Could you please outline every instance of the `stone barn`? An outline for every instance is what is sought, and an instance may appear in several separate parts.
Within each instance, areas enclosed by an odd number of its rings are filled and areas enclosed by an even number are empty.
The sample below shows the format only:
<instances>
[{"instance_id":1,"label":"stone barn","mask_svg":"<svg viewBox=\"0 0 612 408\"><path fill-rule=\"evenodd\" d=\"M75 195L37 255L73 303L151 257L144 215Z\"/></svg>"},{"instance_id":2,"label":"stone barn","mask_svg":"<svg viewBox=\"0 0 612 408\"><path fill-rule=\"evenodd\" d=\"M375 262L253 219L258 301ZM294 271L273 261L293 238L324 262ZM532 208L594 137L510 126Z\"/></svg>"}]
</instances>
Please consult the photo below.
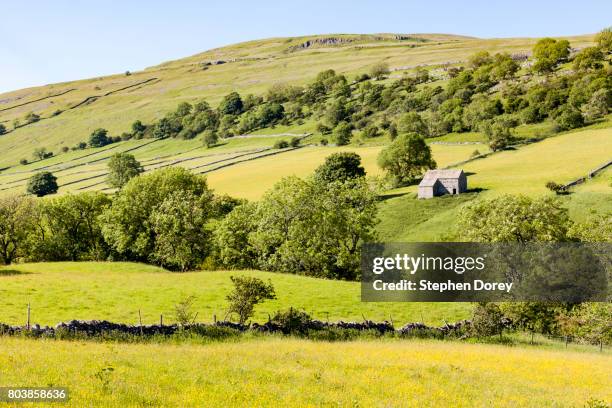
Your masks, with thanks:
<instances>
[{"instance_id":1,"label":"stone barn","mask_svg":"<svg viewBox=\"0 0 612 408\"><path fill-rule=\"evenodd\" d=\"M418 186L418 198L430 198L447 194L459 194L467 191L467 178L463 170L428 170Z\"/></svg>"}]
</instances>

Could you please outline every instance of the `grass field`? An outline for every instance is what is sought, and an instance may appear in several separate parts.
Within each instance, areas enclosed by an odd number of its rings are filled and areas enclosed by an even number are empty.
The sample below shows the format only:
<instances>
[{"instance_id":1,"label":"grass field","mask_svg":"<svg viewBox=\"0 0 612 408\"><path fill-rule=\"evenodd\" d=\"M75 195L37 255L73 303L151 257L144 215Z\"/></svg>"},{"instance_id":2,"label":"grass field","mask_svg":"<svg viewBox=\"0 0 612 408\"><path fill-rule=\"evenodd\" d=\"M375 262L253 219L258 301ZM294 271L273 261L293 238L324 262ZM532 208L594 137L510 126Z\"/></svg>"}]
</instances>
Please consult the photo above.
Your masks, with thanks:
<instances>
[{"instance_id":1,"label":"grass field","mask_svg":"<svg viewBox=\"0 0 612 408\"><path fill-rule=\"evenodd\" d=\"M174 305L188 296L196 296L194 311L199 313L198 321L211 322L215 313L218 319L225 318L226 302L225 297L231 290L230 275L244 274L272 281L275 287L278 299L264 303L256 309L255 321L266 321L269 314L291 307L303 309L316 318L324 320L361 320L365 318L379 321L392 319L397 324L423 320L429 324L442 325L446 321L452 322L470 317L471 305L463 303L362 303L360 299L360 284L356 282L333 281L286 274L251 271L229 271L173 273L152 266L129 263L76 263L65 262L15 265L0 268L0 297L3 303L0 313L0 322L15 324L24 324L27 304L32 304L32 322L48 325L74 319L104 319L121 322L138 322L138 309L142 314L144 323L151 324L159 322L160 313L164 315L164 321L170 322L174 320Z\"/></svg>"},{"instance_id":2,"label":"grass field","mask_svg":"<svg viewBox=\"0 0 612 408\"><path fill-rule=\"evenodd\" d=\"M150 406L180 407L191 406L336 406L367 407L374 406L439 407L582 407L590 399L611 400L612 394L610 390L612 357L608 354L530 348L434 341L403 340L362 341L346 343L315 342L291 339L250 339L234 343L190 344L122 344L0 338L0 385L69 387L71 399L64 407L103 406L107 407Z\"/></svg>"}]
</instances>

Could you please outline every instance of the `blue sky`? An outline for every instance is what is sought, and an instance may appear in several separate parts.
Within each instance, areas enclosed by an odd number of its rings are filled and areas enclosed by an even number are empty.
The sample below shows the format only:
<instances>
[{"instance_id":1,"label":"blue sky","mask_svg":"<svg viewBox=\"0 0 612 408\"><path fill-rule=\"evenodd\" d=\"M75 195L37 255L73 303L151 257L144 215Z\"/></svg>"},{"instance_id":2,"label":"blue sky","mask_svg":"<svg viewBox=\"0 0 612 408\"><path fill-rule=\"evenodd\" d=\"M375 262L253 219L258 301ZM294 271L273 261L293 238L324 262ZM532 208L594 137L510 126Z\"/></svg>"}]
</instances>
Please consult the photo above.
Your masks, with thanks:
<instances>
[{"instance_id":1,"label":"blue sky","mask_svg":"<svg viewBox=\"0 0 612 408\"><path fill-rule=\"evenodd\" d=\"M125 1L0 1L0 92L31 86L137 70L169 60L184 57L212 48L237 42L276 36L290 36L325 33L367 33L386 32L409 33L452 33L482 37L553 36L592 33L612 24L612 0L558 0L554 1L516 0L502 2L458 0L408 1L262 1Z\"/></svg>"}]
</instances>

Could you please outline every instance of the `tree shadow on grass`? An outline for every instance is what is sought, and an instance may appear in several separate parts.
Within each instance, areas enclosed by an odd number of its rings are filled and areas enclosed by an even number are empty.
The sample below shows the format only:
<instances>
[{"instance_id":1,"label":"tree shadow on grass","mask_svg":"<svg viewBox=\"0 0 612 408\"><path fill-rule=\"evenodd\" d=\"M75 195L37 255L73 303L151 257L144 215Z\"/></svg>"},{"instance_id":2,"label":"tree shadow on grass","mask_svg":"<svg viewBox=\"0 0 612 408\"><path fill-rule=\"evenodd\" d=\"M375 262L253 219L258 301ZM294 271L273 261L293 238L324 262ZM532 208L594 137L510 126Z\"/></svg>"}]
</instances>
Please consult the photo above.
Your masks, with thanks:
<instances>
[{"instance_id":1,"label":"tree shadow on grass","mask_svg":"<svg viewBox=\"0 0 612 408\"><path fill-rule=\"evenodd\" d=\"M26 272L10 269L0 269L0 277L6 276L10 276L21 275L30 274L30 272Z\"/></svg>"}]
</instances>

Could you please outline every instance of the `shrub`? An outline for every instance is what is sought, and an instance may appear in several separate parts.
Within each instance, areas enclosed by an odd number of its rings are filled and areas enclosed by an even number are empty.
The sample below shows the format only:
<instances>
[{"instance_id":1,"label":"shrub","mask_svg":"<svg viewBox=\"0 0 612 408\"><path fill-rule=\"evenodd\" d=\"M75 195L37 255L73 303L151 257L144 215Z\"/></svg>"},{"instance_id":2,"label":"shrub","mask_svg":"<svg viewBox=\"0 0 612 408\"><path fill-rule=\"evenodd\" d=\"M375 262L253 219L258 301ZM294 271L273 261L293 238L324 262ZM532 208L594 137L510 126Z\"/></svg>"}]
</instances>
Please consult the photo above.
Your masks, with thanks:
<instances>
[{"instance_id":1,"label":"shrub","mask_svg":"<svg viewBox=\"0 0 612 408\"><path fill-rule=\"evenodd\" d=\"M290 334L295 333L302 334L306 334L308 324L312 321L311 317L306 313L292 307L285 311L277 311L275 315L271 318L271 323L279 325L283 334Z\"/></svg>"},{"instance_id":2,"label":"shrub","mask_svg":"<svg viewBox=\"0 0 612 408\"><path fill-rule=\"evenodd\" d=\"M26 165L28 164L28 160L24 158L23 157L20 161L21 166L22 165Z\"/></svg>"},{"instance_id":3,"label":"shrub","mask_svg":"<svg viewBox=\"0 0 612 408\"><path fill-rule=\"evenodd\" d=\"M321 123L318 123L316 126L316 131L324 135L331 133L331 129L327 126Z\"/></svg>"},{"instance_id":4,"label":"shrub","mask_svg":"<svg viewBox=\"0 0 612 408\"><path fill-rule=\"evenodd\" d=\"M33 123L39 121L41 117L33 112L29 112L25 117L24 119L27 124Z\"/></svg>"},{"instance_id":5,"label":"shrub","mask_svg":"<svg viewBox=\"0 0 612 408\"><path fill-rule=\"evenodd\" d=\"M2 135L6 133L6 129L5 125L1 124L0 125L0 135Z\"/></svg>"},{"instance_id":6,"label":"shrub","mask_svg":"<svg viewBox=\"0 0 612 408\"><path fill-rule=\"evenodd\" d=\"M174 315L176 320L179 325L184 326L194 324L197 314L193 309L193 305L196 299L193 295L185 298L178 303L174 307Z\"/></svg>"},{"instance_id":7,"label":"shrub","mask_svg":"<svg viewBox=\"0 0 612 408\"><path fill-rule=\"evenodd\" d=\"M63 146L61 149L62 152L65 153L69 151L70 150L68 146Z\"/></svg>"},{"instance_id":8,"label":"shrub","mask_svg":"<svg viewBox=\"0 0 612 408\"><path fill-rule=\"evenodd\" d=\"M378 127L372 124L371 124L367 126L362 130L362 136L365 138L374 138L378 136L379 135L379 131Z\"/></svg>"},{"instance_id":9,"label":"shrub","mask_svg":"<svg viewBox=\"0 0 612 408\"><path fill-rule=\"evenodd\" d=\"M287 148L289 147L289 143L285 140L279 140L275 142L273 146L274 149L282 149Z\"/></svg>"},{"instance_id":10,"label":"shrub","mask_svg":"<svg viewBox=\"0 0 612 408\"><path fill-rule=\"evenodd\" d=\"M44 196L48 194L53 194L57 192L58 188L57 182L57 178L51 173L47 171L43 171L36 174L31 177L28 182L27 187L27 193L35 195L39 197Z\"/></svg>"},{"instance_id":11,"label":"shrub","mask_svg":"<svg viewBox=\"0 0 612 408\"><path fill-rule=\"evenodd\" d=\"M371 67L369 73L371 77L379 80L384 78L390 72L388 64L383 62L381 62L376 64Z\"/></svg>"},{"instance_id":12,"label":"shrub","mask_svg":"<svg viewBox=\"0 0 612 408\"><path fill-rule=\"evenodd\" d=\"M553 181L550 181L545 184L546 188L553 192L554 192L557 194L561 193L564 189L563 186Z\"/></svg>"},{"instance_id":13,"label":"shrub","mask_svg":"<svg viewBox=\"0 0 612 408\"><path fill-rule=\"evenodd\" d=\"M475 150L471 153L470 157L473 158L480 156L482 154L478 151L480 150Z\"/></svg>"},{"instance_id":14,"label":"shrub","mask_svg":"<svg viewBox=\"0 0 612 408\"><path fill-rule=\"evenodd\" d=\"M560 130L568 130L584 126L584 118L581 113L581 112L573 108L566 106L561 112L555 119L555 122Z\"/></svg>"},{"instance_id":15,"label":"shrub","mask_svg":"<svg viewBox=\"0 0 612 408\"><path fill-rule=\"evenodd\" d=\"M300 141L301 141L299 137L294 137L290 140L289 145L292 147L298 147L300 145Z\"/></svg>"},{"instance_id":16,"label":"shrub","mask_svg":"<svg viewBox=\"0 0 612 408\"><path fill-rule=\"evenodd\" d=\"M494 303L483 302L478 304L474 310L473 315L471 329L474 335L478 337L489 337L497 334L501 335L504 327L503 320L503 314L500 309L499 306Z\"/></svg>"},{"instance_id":17,"label":"shrub","mask_svg":"<svg viewBox=\"0 0 612 408\"><path fill-rule=\"evenodd\" d=\"M244 325L247 320L253 316L255 306L269 299L276 299L275 291L271 281L267 283L260 279L255 277L241 276L230 276L234 288L226 298L229 301L228 314L234 313L238 315L239 323Z\"/></svg>"},{"instance_id":18,"label":"shrub","mask_svg":"<svg viewBox=\"0 0 612 408\"><path fill-rule=\"evenodd\" d=\"M243 104L242 100L240 96L237 92L232 92L224 97L221 102L219 106L219 110L222 114L227 115L240 115L243 111Z\"/></svg>"},{"instance_id":19,"label":"shrub","mask_svg":"<svg viewBox=\"0 0 612 408\"><path fill-rule=\"evenodd\" d=\"M320 144L323 146L327 146L329 142L328 141L326 138L322 138L320 141Z\"/></svg>"}]
</instances>

